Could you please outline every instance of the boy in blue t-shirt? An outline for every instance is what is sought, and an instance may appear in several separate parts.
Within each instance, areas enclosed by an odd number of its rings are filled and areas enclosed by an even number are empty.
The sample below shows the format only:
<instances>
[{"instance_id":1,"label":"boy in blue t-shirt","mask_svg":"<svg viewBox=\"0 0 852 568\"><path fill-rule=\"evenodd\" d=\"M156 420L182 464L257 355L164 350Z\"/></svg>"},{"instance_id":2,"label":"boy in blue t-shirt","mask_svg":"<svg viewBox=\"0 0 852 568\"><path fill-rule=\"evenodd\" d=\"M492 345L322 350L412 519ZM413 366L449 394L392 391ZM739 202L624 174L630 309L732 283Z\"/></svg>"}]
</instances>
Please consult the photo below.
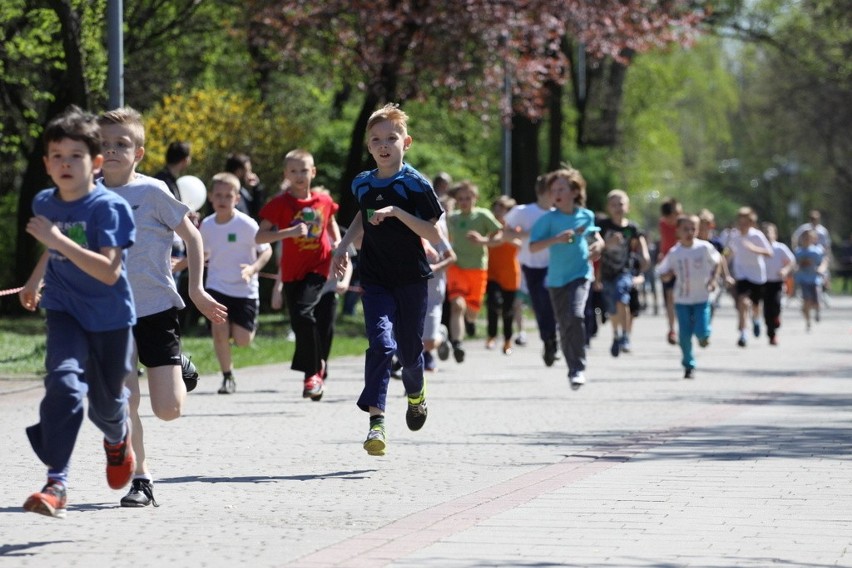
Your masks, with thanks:
<instances>
[{"instance_id":1,"label":"boy in blue t-shirt","mask_svg":"<svg viewBox=\"0 0 852 568\"><path fill-rule=\"evenodd\" d=\"M590 260L592 256L600 254L604 244L596 226L594 213L584 207L586 198L586 182L577 169L560 169L548 174L546 185L553 195L555 209L544 214L532 227L530 237L530 251L534 253L550 248L550 261L545 282L549 292L560 335L561 346L569 369L568 377L572 390L578 390L586 381L584 374L586 361L585 308L594 271ZM591 246L586 239L592 240Z\"/></svg>"},{"instance_id":2,"label":"boy in blue t-shirt","mask_svg":"<svg viewBox=\"0 0 852 568\"><path fill-rule=\"evenodd\" d=\"M392 103L372 113L367 125L367 146L378 167L358 175L352 183L352 190L359 204L359 210L338 247L331 270L340 277L348 264L347 246L363 235L359 264L366 332L369 343L365 363L365 386L356 404L370 415L370 429L363 445L369 455L384 455L386 450L384 411L394 353L402 365L402 379L408 397L407 426L413 431L421 429L427 416L423 370L423 334L427 303L427 280L433 276L422 241L436 242L441 238L436 224L443 211L431 184L416 170L402 161L413 140L407 133L407 115Z\"/></svg>"},{"instance_id":3,"label":"boy in blue t-shirt","mask_svg":"<svg viewBox=\"0 0 852 568\"><path fill-rule=\"evenodd\" d=\"M84 415L84 396L89 399L89 417L103 433L107 459L106 476L111 489L120 489L129 483L136 462L130 439L128 392L123 381L131 370L132 328L136 320L133 298L124 263L126 250L136 240L132 210L125 200L95 185L92 173L103 165L100 133L95 117L73 106L50 122L44 133L46 171L57 186L38 193L31 204L34 213L25 230L47 248L18 297L27 310L45 309L47 322L45 394L40 405L40 422L26 429L32 448L48 469L46 486L25 501L24 510L54 517L66 516L66 491L70 459Z\"/></svg>"},{"instance_id":4,"label":"boy in blue t-shirt","mask_svg":"<svg viewBox=\"0 0 852 568\"><path fill-rule=\"evenodd\" d=\"M797 267L794 277L795 283L802 293L802 312L805 319L807 332L811 330L811 312L816 322L820 321L820 309L819 294L823 285L828 267L828 258L823 247L819 243L819 234L814 230L807 230L802 237L802 245L795 249L795 259Z\"/></svg>"}]
</instances>

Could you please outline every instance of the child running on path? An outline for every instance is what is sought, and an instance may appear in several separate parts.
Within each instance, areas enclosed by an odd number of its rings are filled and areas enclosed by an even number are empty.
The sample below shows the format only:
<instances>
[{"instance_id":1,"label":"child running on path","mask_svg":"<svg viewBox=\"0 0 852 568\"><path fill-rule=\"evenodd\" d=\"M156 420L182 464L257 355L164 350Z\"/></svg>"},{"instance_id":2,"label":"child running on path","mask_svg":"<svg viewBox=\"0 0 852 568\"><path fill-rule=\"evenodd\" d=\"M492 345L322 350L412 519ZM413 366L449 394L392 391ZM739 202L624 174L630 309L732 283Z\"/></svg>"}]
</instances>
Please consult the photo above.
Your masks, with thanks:
<instances>
[{"instance_id":1,"label":"child running on path","mask_svg":"<svg viewBox=\"0 0 852 568\"><path fill-rule=\"evenodd\" d=\"M163 181L135 172L137 165L143 158L145 133L140 113L128 107L107 111L99 117L104 154L102 185L121 196L131 205L137 229L137 242L128 252L127 269L133 293L138 320L133 328L136 352L135 356L147 369L149 396L154 415L168 422L181 416L187 392L193 388L198 375L191 363L181 352L179 312L185 305L176 288L170 258L175 233L185 242L189 284L189 296L201 313L213 322L225 321L226 308L214 300L202 287L203 259L202 237L189 217L190 208L176 200ZM142 423L139 413L141 398L139 377L135 369L128 375L133 448L137 458L136 469L130 491L120 502L126 507L143 507L154 503L152 478L147 465Z\"/></svg>"},{"instance_id":2,"label":"child running on path","mask_svg":"<svg viewBox=\"0 0 852 568\"><path fill-rule=\"evenodd\" d=\"M499 242L490 244L488 255L488 278L486 291L487 325L487 334L486 349L493 349L496 345L496 340L500 319L503 324L503 337L502 352L507 355L511 354L516 295L520 287L521 273L518 252L521 242L513 230L503 230L503 239ZM500 196L492 205L492 212L500 224L505 227L505 216L516 204L515 200L507 196Z\"/></svg>"},{"instance_id":3,"label":"child running on path","mask_svg":"<svg viewBox=\"0 0 852 568\"><path fill-rule=\"evenodd\" d=\"M577 169L560 169L549 174L546 183L553 195L555 208L540 218L532 228L530 239L530 251L534 253L550 248L550 266L547 273L546 282L558 325L562 349L568 366L568 378L572 389L576 390L585 384L586 354L585 311L590 286L594 276L591 260L592 256L599 255L603 247L603 241L598 232L594 213L584 207L586 200L586 181ZM587 240L592 240L591 247Z\"/></svg>"},{"instance_id":4,"label":"child running on path","mask_svg":"<svg viewBox=\"0 0 852 568\"><path fill-rule=\"evenodd\" d=\"M488 209L475 206L479 192L477 187L469 181L459 183L453 193L458 208L447 219L450 241L457 256L456 262L449 266L447 273L447 296L451 306L451 312L449 329L454 358L459 363L464 362L465 352L462 342L465 333L471 336L475 334L475 321L480 310L487 286L488 246L501 241L502 235L502 226Z\"/></svg>"},{"instance_id":5,"label":"child running on path","mask_svg":"<svg viewBox=\"0 0 852 568\"><path fill-rule=\"evenodd\" d=\"M291 369L303 373L304 377L302 396L318 402L324 394L324 362L321 356L321 343L317 325L315 310L329 275L334 244L341 242L334 216L339 207L326 191L311 191L311 182L317 174L313 156L305 150L297 149L289 152L284 158L284 173L287 189L268 202L260 211L261 222L255 239L257 243L271 243L281 241L280 276L285 300L296 342ZM328 231L334 231L330 241Z\"/></svg>"},{"instance_id":6,"label":"child running on path","mask_svg":"<svg viewBox=\"0 0 852 568\"><path fill-rule=\"evenodd\" d=\"M781 327L782 299L784 295L784 284L789 274L795 267L795 257L787 245L777 240L777 227L772 223L767 222L762 224L762 229L772 248L772 256L765 260L767 276L767 280L764 286L763 301L763 312L766 325L769 344L774 346L778 345L777 334L777 329Z\"/></svg>"},{"instance_id":7,"label":"child running on path","mask_svg":"<svg viewBox=\"0 0 852 568\"><path fill-rule=\"evenodd\" d=\"M95 117L73 106L49 123L43 136L46 154L44 164L56 187L38 192L32 203L34 215L27 224L26 231L47 247L18 297L27 310L45 309L47 327L45 393L40 405L38 423L25 429L36 455L48 467L45 487L25 500L23 510L60 518L66 515L69 463L84 414L83 397L89 398L89 417L103 433L107 460L106 477L111 488L120 489L129 482L136 464L130 441L128 394L124 381L131 369L132 327L136 320L130 284L125 270L125 249L133 244L136 235L132 212L127 202L93 183L93 172L102 166L101 139ZM39 294L43 282L44 295Z\"/></svg>"},{"instance_id":8,"label":"child running on path","mask_svg":"<svg viewBox=\"0 0 852 568\"><path fill-rule=\"evenodd\" d=\"M707 241L695 238L699 223L698 215L684 215L679 217L676 225L679 241L668 253L656 269L663 282L674 279L673 300L678 322L679 338L685 379L694 379L696 363L693 353L693 336L697 337L700 347L707 347L711 333L711 311L710 294L716 287L720 272L721 256L714 246Z\"/></svg>"},{"instance_id":9,"label":"child running on path","mask_svg":"<svg viewBox=\"0 0 852 568\"><path fill-rule=\"evenodd\" d=\"M271 245L254 243L259 224L253 219L235 208L240 198L240 181L235 175L225 172L214 175L208 197L215 212L203 220L200 227L207 264L207 288L212 297L227 307L228 314L225 321L210 324L214 348L223 378L218 394L232 394L236 389L231 352L231 340L238 347L248 346L253 340L257 327L257 318L259 307L259 291L258 274L272 256Z\"/></svg>"},{"instance_id":10,"label":"child running on path","mask_svg":"<svg viewBox=\"0 0 852 568\"><path fill-rule=\"evenodd\" d=\"M348 245L363 237L359 258L363 293L362 300L368 344L365 360L365 385L356 405L370 415L370 428L363 446L368 454L381 456L386 453L387 440L384 417L393 355L397 356L402 366L402 379L407 395L406 423L409 429L415 431L421 429L427 417L423 364L423 334L427 303L427 280L433 277L422 241L438 242L441 237L435 225L443 212L437 197L427 179L403 160L405 152L411 147L412 139L407 130L408 116L393 103L373 112L367 123L367 148L377 165L376 169L360 173L352 182L352 191L360 207L335 254L334 271L340 277L349 261Z\"/></svg>"},{"instance_id":11,"label":"child running on path","mask_svg":"<svg viewBox=\"0 0 852 568\"><path fill-rule=\"evenodd\" d=\"M820 308L819 295L823 285L828 265L828 257L823 246L819 244L819 233L815 230L811 229L805 231L802 236L802 245L795 250L795 257L798 268L794 276L796 284L802 292L802 311L806 324L806 330L810 332L812 315L816 322L820 322Z\"/></svg>"},{"instance_id":12,"label":"child running on path","mask_svg":"<svg viewBox=\"0 0 852 568\"><path fill-rule=\"evenodd\" d=\"M747 321L751 314L754 337L759 337L761 329L759 305L763 297L763 288L766 281L765 257L772 257L771 245L764 235L755 226L758 217L750 207L742 207L737 211L736 226L731 232L728 243L728 249L733 259L732 272L736 282L735 287L739 335L737 344L741 347L745 347L747 343Z\"/></svg>"}]
</instances>

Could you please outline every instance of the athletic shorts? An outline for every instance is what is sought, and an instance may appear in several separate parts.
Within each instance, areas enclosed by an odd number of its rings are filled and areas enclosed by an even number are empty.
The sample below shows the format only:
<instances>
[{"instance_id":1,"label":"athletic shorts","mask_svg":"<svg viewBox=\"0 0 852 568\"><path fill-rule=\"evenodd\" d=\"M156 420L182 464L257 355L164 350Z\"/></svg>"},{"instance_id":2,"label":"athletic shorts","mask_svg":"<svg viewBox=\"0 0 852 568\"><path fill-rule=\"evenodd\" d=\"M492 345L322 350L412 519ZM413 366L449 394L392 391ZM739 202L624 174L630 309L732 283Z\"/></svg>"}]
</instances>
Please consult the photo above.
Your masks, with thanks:
<instances>
[{"instance_id":1,"label":"athletic shorts","mask_svg":"<svg viewBox=\"0 0 852 568\"><path fill-rule=\"evenodd\" d=\"M607 314L614 315L617 311L617 304L620 303L629 306L630 302L630 296L633 285L633 278L631 274L627 273L623 273L610 280L602 280L603 287L602 291Z\"/></svg>"},{"instance_id":2,"label":"athletic shorts","mask_svg":"<svg viewBox=\"0 0 852 568\"><path fill-rule=\"evenodd\" d=\"M801 291L802 296L803 300L808 302L817 303L819 299L817 289L818 285L815 283L808 284L804 283L799 283L798 285Z\"/></svg>"},{"instance_id":3,"label":"athletic shorts","mask_svg":"<svg viewBox=\"0 0 852 568\"><path fill-rule=\"evenodd\" d=\"M259 298L242 298L229 296L215 290L207 289L208 293L218 302L226 306L227 310L227 319L229 323L237 325L253 333L257 328L257 320L259 308Z\"/></svg>"},{"instance_id":4,"label":"athletic shorts","mask_svg":"<svg viewBox=\"0 0 852 568\"><path fill-rule=\"evenodd\" d=\"M470 311L477 312L480 310L485 293L487 284L487 270L483 269L464 269L452 264L447 268L447 298L451 301L457 298L462 297Z\"/></svg>"},{"instance_id":5,"label":"athletic shorts","mask_svg":"<svg viewBox=\"0 0 852 568\"><path fill-rule=\"evenodd\" d=\"M139 362L147 368L164 366L181 365L181 357L180 328L177 308L172 308L161 312L138 318L133 330Z\"/></svg>"},{"instance_id":6,"label":"athletic shorts","mask_svg":"<svg viewBox=\"0 0 852 568\"><path fill-rule=\"evenodd\" d=\"M754 283L748 280L737 280L735 286L737 298L747 294L751 301L756 304L762 301L763 293L763 285L761 284Z\"/></svg>"}]
</instances>

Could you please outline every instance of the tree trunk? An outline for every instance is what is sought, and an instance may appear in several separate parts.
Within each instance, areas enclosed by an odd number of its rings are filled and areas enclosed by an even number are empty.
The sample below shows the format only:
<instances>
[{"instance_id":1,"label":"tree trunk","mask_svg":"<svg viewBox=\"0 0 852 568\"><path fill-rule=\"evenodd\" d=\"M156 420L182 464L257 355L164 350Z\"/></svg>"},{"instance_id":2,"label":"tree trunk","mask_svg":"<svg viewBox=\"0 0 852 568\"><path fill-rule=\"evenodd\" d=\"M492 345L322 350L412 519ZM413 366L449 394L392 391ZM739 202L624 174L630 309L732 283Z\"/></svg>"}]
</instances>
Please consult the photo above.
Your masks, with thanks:
<instances>
[{"instance_id":1,"label":"tree trunk","mask_svg":"<svg viewBox=\"0 0 852 568\"><path fill-rule=\"evenodd\" d=\"M535 201L535 182L540 170L538 137L540 129L540 123L519 115L513 115L512 120L512 148L511 195L520 203L527 203Z\"/></svg>"},{"instance_id":2,"label":"tree trunk","mask_svg":"<svg viewBox=\"0 0 852 568\"><path fill-rule=\"evenodd\" d=\"M549 98L549 118L548 141L548 163L547 170L552 171L560 168L561 164L564 160L562 149L562 137L564 116L562 108L563 96L563 89L561 85L552 82L548 84Z\"/></svg>"}]
</instances>

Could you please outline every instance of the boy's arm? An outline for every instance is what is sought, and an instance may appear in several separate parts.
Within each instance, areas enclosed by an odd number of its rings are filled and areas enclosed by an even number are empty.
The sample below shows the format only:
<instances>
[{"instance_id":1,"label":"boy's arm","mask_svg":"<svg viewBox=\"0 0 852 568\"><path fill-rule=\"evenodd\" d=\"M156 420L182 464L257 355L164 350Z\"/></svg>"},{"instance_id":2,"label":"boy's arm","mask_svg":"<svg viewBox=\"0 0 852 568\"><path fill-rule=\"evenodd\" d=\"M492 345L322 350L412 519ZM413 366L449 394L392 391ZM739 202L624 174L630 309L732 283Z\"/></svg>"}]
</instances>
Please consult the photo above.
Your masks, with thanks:
<instances>
[{"instance_id":1,"label":"boy's arm","mask_svg":"<svg viewBox=\"0 0 852 568\"><path fill-rule=\"evenodd\" d=\"M643 273L647 271L650 265L650 256L649 251L646 240L644 235L639 235L638 239L640 246L640 265L639 270Z\"/></svg>"},{"instance_id":2,"label":"boy's arm","mask_svg":"<svg viewBox=\"0 0 852 568\"><path fill-rule=\"evenodd\" d=\"M31 275L19 293L19 299L22 306L29 311L36 311L41 297L40 291L49 258L49 253L46 249L41 256Z\"/></svg>"},{"instance_id":3,"label":"boy's arm","mask_svg":"<svg viewBox=\"0 0 852 568\"><path fill-rule=\"evenodd\" d=\"M286 229L279 229L268 220L262 219L255 237L256 244L273 243L288 238L294 238L307 236L308 230L308 226L304 223L300 223Z\"/></svg>"},{"instance_id":4,"label":"boy's arm","mask_svg":"<svg viewBox=\"0 0 852 568\"><path fill-rule=\"evenodd\" d=\"M389 206L384 208L377 210L367 221L374 225L378 225L387 218L394 217L398 219L402 222L411 230L420 237L425 239L430 242L437 242L440 236L440 234L436 228L437 218L427 220L421 219L395 206Z\"/></svg>"},{"instance_id":5,"label":"boy's arm","mask_svg":"<svg viewBox=\"0 0 852 568\"><path fill-rule=\"evenodd\" d=\"M332 215L330 221L329 227L330 233L332 237L332 247L336 249L341 240L341 233L340 228L335 215Z\"/></svg>"},{"instance_id":6,"label":"boy's arm","mask_svg":"<svg viewBox=\"0 0 852 568\"><path fill-rule=\"evenodd\" d=\"M363 222L360 210L355 216L349 226L348 230L339 243L332 258L331 271L337 278L343 278L349 264L349 257L348 250L349 246L355 242L359 241L363 234Z\"/></svg>"},{"instance_id":7,"label":"boy's arm","mask_svg":"<svg viewBox=\"0 0 852 568\"><path fill-rule=\"evenodd\" d=\"M174 229L176 234L185 242L189 285L189 296L200 312L214 323L221 323L225 321L227 309L224 305L218 303L203 289L202 280L204 258L202 237L199 231L190 220L188 216L184 216L178 226Z\"/></svg>"},{"instance_id":8,"label":"boy's arm","mask_svg":"<svg viewBox=\"0 0 852 568\"><path fill-rule=\"evenodd\" d=\"M592 233L592 236L588 237L592 239L592 241L589 245L589 255L592 260L597 260L602 254L603 250L605 247L605 243L603 239L597 231Z\"/></svg>"},{"instance_id":9,"label":"boy's arm","mask_svg":"<svg viewBox=\"0 0 852 568\"><path fill-rule=\"evenodd\" d=\"M118 247L103 247L97 252L82 247L61 232L50 220L43 216L37 216L30 219L25 230L46 246L59 252L75 265L88 275L108 285L114 285L120 277L122 264L122 249Z\"/></svg>"},{"instance_id":10,"label":"boy's arm","mask_svg":"<svg viewBox=\"0 0 852 568\"><path fill-rule=\"evenodd\" d=\"M530 251L534 253L542 251L555 244L562 243L570 243L574 238L576 234L573 229L567 229L553 236L535 241L530 241ZM600 242L603 243L603 241L598 234L596 239L600 239Z\"/></svg>"},{"instance_id":11,"label":"boy's arm","mask_svg":"<svg viewBox=\"0 0 852 568\"><path fill-rule=\"evenodd\" d=\"M267 264L271 257L273 252L271 247L268 247L261 252L255 262L248 264L241 264L241 277L246 282L250 282L255 274L259 273L262 268Z\"/></svg>"}]
</instances>

